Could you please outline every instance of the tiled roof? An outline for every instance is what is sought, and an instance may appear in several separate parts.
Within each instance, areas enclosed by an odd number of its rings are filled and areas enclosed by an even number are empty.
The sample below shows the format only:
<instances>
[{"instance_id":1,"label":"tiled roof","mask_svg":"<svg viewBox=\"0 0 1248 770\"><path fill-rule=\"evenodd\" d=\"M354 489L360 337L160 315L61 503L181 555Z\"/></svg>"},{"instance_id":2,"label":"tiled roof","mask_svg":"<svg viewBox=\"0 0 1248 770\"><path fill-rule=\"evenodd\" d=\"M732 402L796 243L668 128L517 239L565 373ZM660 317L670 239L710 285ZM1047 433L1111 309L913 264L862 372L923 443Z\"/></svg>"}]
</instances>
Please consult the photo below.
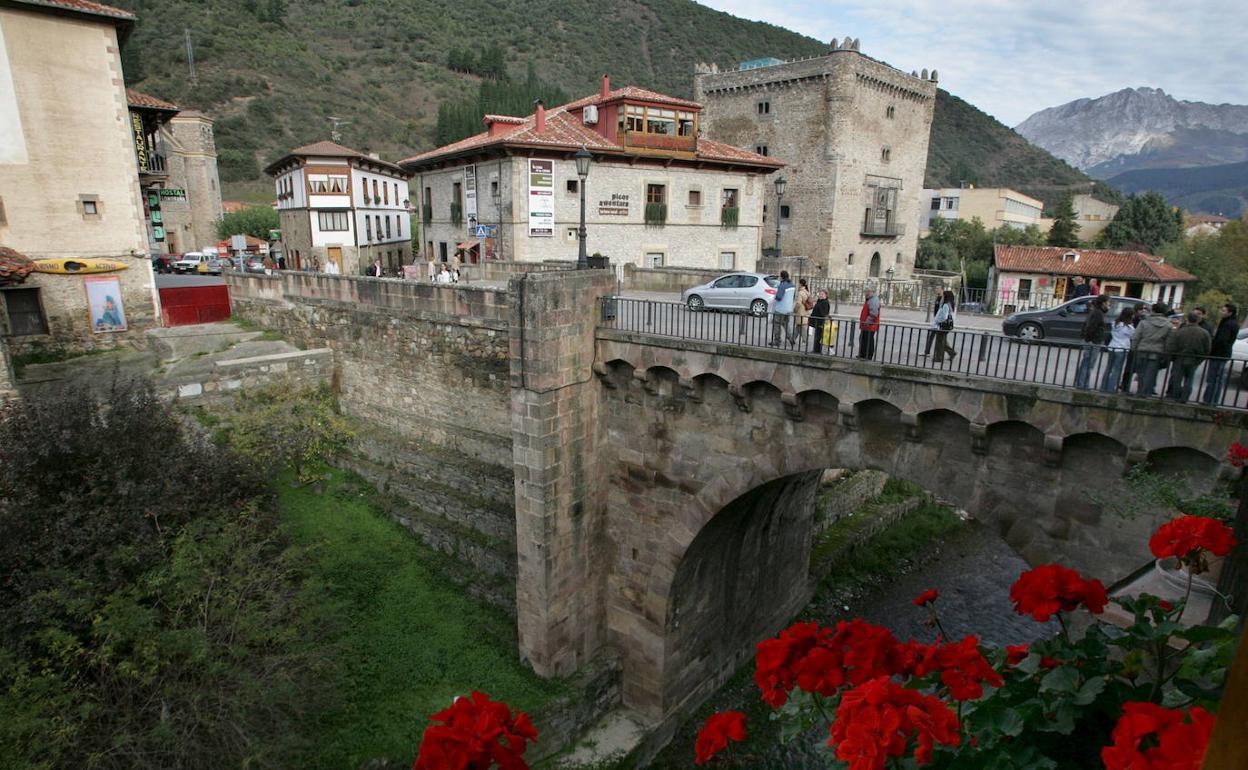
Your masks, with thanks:
<instances>
[{"instance_id":1,"label":"tiled roof","mask_svg":"<svg viewBox=\"0 0 1248 770\"><path fill-rule=\"evenodd\" d=\"M488 114L483 117L486 123L500 123L521 125L526 122L526 118L512 116Z\"/></svg>"},{"instance_id":2,"label":"tiled roof","mask_svg":"<svg viewBox=\"0 0 1248 770\"><path fill-rule=\"evenodd\" d=\"M547 147L574 150L584 147L590 150L605 153L628 154L628 147L613 142L584 124L575 111L590 104L607 102L619 98L625 98L666 103L677 106L701 109L699 104L631 86L610 91L606 97L594 95L545 111L545 130L537 132L536 115L519 118L500 116L487 116L487 120L520 126L492 137L487 131L400 161L404 166L491 146ZM697 141L696 159L717 162L744 163L771 168L780 168L785 164L781 161L700 137Z\"/></svg>"},{"instance_id":3,"label":"tiled roof","mask_svg":"<svg viewBox=\"0 0 1248 770\"><path fill-rule=\"evenodd\" d=\"M34 262L24 255L8 247L0 246L0 285L23 282L34 269Z\"/></svg>"},{"instance_id":4,"label":"tiled roof","mask_svg":"<svg viewBox=\"0 0 1248 770\"><path fill-rule=\"evenodd\" d=\"M176 112L180 109L173 104L133 89L127 88L126 90L128 105L136 107L172 111Z\"/></svg>"},{"instance_id":5,"label":"tiled roof","mask_svg":"<svg viewBox=\"0 0 1248 770\"><path fill-rule=\"evenodd\" d=\"M610 90L605 97L598 94L582 98L555 109L569 110L576 109L593 104L601 104L623 99L630 99L640 101L659 103L696 110L702 109L702 105L697 102L681 99L634 86L628 86L618 89Z\"/></svg>"},{"instance_id":6,"label":"tiled roof","mask_svg":"<svg viewBox=\"0 0 1248 770\"><path fill-rule=\"evenodd\" d=\"M127 21L133 21L137 18L133 13L114 7L86 0L15 0L28 5L41 6L49 8L101 16Z\"/></svg>"},{"instance_id":7,"label":"tiled roof","mask_svg":"<svg viewBox=\"0 0 1248 770\"><path fill-rule=\"evenodd\" d=\"M297 157L323 157L357 159L372 163L378 164L403 174L407 174L406 170L394 163L373 157L331 141L321 141L293 149L285 156L266 167L265 172L271 174L276 168Z\"/></svg>"},{"instance_id":8,"label":"tiled roof","mask_svg":"<svg viewBox=\"0 0 1248 770\"><path fill-rule=\"evenodd\" d=\"M994 260L998 270L1006 272L1044 273L1058 275L1076 275L1100 278L1138 280L1150 282L1188 282L1197 280L1196 276L1165 263L1160 257L1132 251L1090 250L1055 247L1037 247L996 245L994 249ZM1078 255L1077 260L1062 256L1072 252Z\"/></svg>"}]
</instances>

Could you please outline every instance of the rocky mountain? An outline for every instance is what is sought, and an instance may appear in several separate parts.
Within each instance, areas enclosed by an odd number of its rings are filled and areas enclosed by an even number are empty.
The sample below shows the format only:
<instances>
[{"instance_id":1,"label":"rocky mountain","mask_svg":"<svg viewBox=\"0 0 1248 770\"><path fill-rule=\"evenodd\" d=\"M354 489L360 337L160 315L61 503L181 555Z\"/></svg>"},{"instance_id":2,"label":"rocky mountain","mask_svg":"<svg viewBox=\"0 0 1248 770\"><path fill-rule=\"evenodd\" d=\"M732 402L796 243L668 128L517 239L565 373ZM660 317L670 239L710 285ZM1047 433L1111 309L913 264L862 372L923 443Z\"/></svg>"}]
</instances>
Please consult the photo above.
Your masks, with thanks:
<instances>
[{"instance_id":1,"label":"rocky mountain","mask_svg":"<svg viewBox=\"0 0 1248 770\"><path fill-rule=\"evenodd\" d=\"M1094 99L1081 99L1037 112L1015 128L1019 133L1033 143L1075 166L1101 178L1140 168L1203 166L1248 160L1248 106L1225 104L1216 105L1175 99L1158 88L1129 88Z\"/></svg>"}]
</instances>

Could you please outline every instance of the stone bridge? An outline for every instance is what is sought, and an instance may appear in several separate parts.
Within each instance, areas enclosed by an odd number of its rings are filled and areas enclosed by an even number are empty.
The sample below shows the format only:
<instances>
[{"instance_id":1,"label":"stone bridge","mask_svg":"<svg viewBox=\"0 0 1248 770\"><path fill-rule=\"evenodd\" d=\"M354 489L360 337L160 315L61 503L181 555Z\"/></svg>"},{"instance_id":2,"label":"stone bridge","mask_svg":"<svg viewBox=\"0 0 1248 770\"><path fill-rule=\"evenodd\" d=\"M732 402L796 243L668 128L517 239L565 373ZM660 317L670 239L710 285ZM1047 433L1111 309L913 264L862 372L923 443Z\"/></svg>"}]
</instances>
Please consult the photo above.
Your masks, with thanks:
<instances>
[{"instance_id":1,"label":"stone bridge","mask_svg":"<svg viewBox=\"0 0 1248 770\"><path fill-rule=\"evenodd\" d=\"M780 351L674 339L604 328L598 324L599 298L616 290L614 277L603 271L516 273L507 290L318 275L229 276L235 312L306 344L334 350L334 380L345 411L400 435L371 457L381 485L410 492L426 509L420 525L426 529L435 506L495 544L495 574L514 584L520 654L542 675L568 675L604 654L620 656L623 704L668 727L696 704L808 601L813 499L822 469L877 469L915 483L993 527L1032 564L1060 561L1113 583L1149 562L1145 539L1156 521L1108 515L1102 502L1125 495L1124 473L1135 464L1182 476L1202 490L1233 474L1224 459L1227 446L1243 435L1248 412L1220 413L1197 407ZM439 458L425 485L415 477L423 464L394 456L407 442ZM467 486L485 514L453 504L451 486ZM469 550L444 547L441 534L434 545L469 559Z\"/></svg>"},{"instance_id":2,"label":"stone bridge","mask_svg":"<svg viewBox=\"0 0 1248 770\"><path fill-rule=\"evenodd\" d=\"M595 326L593 295L609 289L589 275L533 276L513 285L512 391L519 567L517 593L522 652L540 672L566 673L606 644L623 656L624 703L658 720L694 707L751 654L754 643L783 626L811 597L808 568L814 495L824 468L876 469L915 483L992 526L1032 564L1060 561L1111 583L1148 564L1147 537L1156 520L1106 515L1103 503L1126 494L1124 475L1134 464L1187 478L1195 489L1207 489L1234 472L1224 459L1227 447L1242 435L1244 416L1188 406L834 358L653 336Z\"/></svg>"}]
</instances>

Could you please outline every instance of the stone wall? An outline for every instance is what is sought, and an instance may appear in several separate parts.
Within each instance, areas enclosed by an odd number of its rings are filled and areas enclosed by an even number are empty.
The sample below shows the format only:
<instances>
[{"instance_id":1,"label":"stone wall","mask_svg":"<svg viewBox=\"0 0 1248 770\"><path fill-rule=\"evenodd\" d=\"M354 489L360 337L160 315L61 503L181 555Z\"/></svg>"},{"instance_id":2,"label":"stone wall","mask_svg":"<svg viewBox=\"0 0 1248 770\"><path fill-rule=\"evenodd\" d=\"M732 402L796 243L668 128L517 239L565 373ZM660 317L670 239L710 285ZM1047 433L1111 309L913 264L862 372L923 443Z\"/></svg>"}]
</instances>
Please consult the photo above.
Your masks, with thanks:
<instances>
[{"instance_id":1,"label":"stone wall","mask_svg":"<svg viewBox=\"0 0 1248 770\"><path fill-rule=\"evenodd\" d=\"M7 346L3 339L0 339L0 400L15 396L16 392L14 374Z\"/></svg>"},{"instance_id":2,"label":"stone wall","mask_svg":"<svg viewBox=\"0 0 1248 770\"><path fill-rule=\"evenodd\" d=\"M508 402L508 292L462 285L446 286L401 280L289 272L266 275L228 273L234 316L277 331L301 347L329 347L334 353L336 385L344 411L412 438L459 452L495 466L511 466L511 419Z\"/></svg>"},{"instance_id":3,"label":"stone wall","mask_svg":"<svg viewBox=\"0 0 1248 770\"><path fill-rule=\"evenodd\" d=\"M670 293L678 293L682 290L708 282L724 274L724 270L685 268L679 267L645 268L630 264L624 264L622 274L622 290L647 291Z\"/></svg>"},{"instance_id":4,"label":"stone wall","mask_svg":"<svg viewBox=\"0 0 1248 770\"><path fill-rule=\"evenodd\" d=\"M331 380L333 375L332 351L327 348L214 361L211 367L202 372L161 380L162 386L168 387L169 395L183 400L197 402L233 396L239 390L259 387L278 382L288 383L293 387L315 386Z\"/></svg>"},{"instance_id":5,"label":"stone wall","mask_svg":"<svg viewBox=\"0 0 1248 770\"><path fill-rule=\"evenodd\" d=\"M530 272L542 272L575 269L575 262L554 263L550 262L516 262L508 261L489 260L474 264L463 264L460 269L462 281L509 281L515 274Z\"/></svg>"}]
</instances>

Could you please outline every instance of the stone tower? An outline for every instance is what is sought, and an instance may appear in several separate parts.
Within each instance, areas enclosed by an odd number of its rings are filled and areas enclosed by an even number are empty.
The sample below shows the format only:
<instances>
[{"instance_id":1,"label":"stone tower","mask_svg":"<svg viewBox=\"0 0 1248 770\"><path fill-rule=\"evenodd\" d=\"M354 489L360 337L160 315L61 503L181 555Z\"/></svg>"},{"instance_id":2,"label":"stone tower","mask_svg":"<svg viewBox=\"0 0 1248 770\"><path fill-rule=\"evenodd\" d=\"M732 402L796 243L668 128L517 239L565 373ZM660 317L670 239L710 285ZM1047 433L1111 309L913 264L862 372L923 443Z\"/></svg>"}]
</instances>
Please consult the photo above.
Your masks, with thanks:
<instances>
[{"instance_id":1,"label":"stone tower","mask_svg":"<svg viewBox=\"0 0 1248 770\"><path fill-rule=\"evenodd\" d=\"M161 199L171 251L186 252L217 244L216 222L222 217L223 212L212 118L195 111L183 111L174 116L162 130L162 139L168 152L169 177L165 187L170 190L185 190L185 197L172 196Z\"/></svg>"},{"instance_id":2,"label":"stone tower","mask_svg":"<svg viewBox=\"0 0 1248 770\"><path fill-rule=\"evenodd\" d=\"M699 65L694 72L694 98L705 105L700 124L706 137L783 160L787 188L778 212L774 187L768 194L763 246L773 245L776 215L781 215L781 247L783 254L810 257L815 275L850 278L910 276L917 248L917 228L937 86L934 69L931 77L914 77L859 52L860 40L846 38L822 56L754 68L719 71L711 66Z\"/></svg>"}]
</instances>

